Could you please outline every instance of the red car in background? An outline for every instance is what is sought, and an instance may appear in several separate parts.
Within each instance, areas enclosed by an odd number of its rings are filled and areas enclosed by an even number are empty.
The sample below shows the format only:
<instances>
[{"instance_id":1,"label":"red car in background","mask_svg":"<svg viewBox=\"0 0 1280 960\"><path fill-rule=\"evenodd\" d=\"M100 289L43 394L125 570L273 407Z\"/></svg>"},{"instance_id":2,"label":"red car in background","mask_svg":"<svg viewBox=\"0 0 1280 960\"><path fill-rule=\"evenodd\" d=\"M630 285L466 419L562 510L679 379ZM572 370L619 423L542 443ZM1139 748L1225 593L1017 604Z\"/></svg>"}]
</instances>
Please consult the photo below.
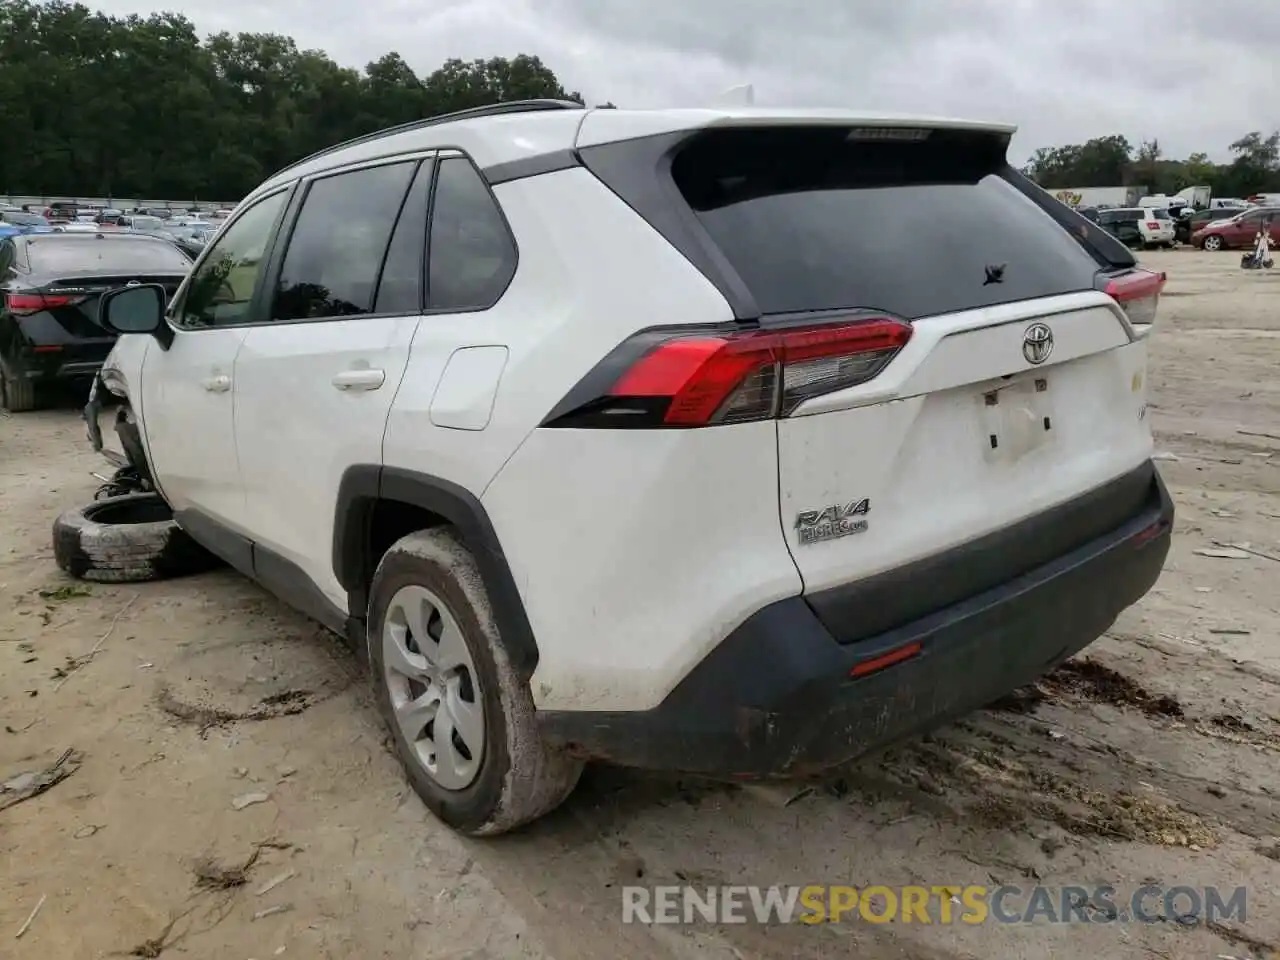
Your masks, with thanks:
<instances>
[{"instance_id":1,"label":"red car in background","mask_svg":"<svg viewBox=\"0 0 1280 960\"><path fill-rule=\"evenodd\" d=\"M1226 220L1207 224L1192 234L1191 241L1195 247L1212 251L1231 248L1252 247L1264 220L1270 218L1270 240L1273 245L1280 244L1280 207L1258 207L1249 209Z\"/></svg>"}]
</instances>

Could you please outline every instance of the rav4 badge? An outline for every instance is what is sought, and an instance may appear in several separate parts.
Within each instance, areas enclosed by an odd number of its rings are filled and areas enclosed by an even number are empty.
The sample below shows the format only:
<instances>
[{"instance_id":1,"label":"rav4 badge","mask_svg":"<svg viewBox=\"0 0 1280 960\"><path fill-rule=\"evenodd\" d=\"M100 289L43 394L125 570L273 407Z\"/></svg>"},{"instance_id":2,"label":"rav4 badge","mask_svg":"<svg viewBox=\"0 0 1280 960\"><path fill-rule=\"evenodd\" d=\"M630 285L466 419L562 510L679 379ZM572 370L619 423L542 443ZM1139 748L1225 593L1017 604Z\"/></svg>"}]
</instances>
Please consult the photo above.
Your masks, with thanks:
<instances>
[{"instance_id":1,"label":"rav4 badge","mask_svg":"<svg viewBox=\"0 0 1280 960\"><path fill-rule=\"evenodd\" d=\"M866 531L869 523L865 518L870 509L869 498L863 498L843 504L836 504L820 510L801 511L796 517L795 526L799 532L799 543L803 545L831 540Z\"/></svg>"}]
</instances>

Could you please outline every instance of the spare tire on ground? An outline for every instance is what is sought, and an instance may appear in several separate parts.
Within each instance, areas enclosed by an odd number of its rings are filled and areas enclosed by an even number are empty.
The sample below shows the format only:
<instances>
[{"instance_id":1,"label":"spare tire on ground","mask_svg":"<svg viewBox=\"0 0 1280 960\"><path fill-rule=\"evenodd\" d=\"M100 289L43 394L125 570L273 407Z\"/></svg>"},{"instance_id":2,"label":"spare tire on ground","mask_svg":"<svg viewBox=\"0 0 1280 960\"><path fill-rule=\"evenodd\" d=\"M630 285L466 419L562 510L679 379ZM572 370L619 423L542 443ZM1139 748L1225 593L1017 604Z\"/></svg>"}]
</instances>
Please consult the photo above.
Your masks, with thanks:
<instances>
[{"instance_id":1,"label":"spare tire on ground","mask_svg":"<svg viewBox=\"0 0 1280 960\"><path fill-rule=\"evenodd\" d=\"M172 511L162 497L154 493L139 493L105 498L65 512L53 524L53 542L55 561L60 569L76 578L99 582L137 582L171 578L207 571L220 562L187 535L174 520Z\"/></svg>"}]
</instances>

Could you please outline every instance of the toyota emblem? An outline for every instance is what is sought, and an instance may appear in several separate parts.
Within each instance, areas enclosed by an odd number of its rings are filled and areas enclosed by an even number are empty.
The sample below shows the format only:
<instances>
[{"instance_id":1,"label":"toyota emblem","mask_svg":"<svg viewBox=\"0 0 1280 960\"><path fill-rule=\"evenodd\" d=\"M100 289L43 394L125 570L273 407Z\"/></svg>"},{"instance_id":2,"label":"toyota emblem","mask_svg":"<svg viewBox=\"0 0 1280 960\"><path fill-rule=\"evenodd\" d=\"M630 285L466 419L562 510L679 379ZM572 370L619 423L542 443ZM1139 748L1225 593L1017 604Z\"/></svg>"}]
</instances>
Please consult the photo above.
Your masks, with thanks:
<instances>
[{"instance_id":1,"label":"toyota emblem","mask_svg":"<svg viewBox=\"0 0 1280 960\"><path fill-rule=\"evenodd\" d=\"M1022 351L1025 358L1031 365L1039 365L1046 361L1052 353L1054 342L1053 332L1047 324L1040 322L1036 322L1027 327L1024 333Z\"/></svg>"}]
</instances>

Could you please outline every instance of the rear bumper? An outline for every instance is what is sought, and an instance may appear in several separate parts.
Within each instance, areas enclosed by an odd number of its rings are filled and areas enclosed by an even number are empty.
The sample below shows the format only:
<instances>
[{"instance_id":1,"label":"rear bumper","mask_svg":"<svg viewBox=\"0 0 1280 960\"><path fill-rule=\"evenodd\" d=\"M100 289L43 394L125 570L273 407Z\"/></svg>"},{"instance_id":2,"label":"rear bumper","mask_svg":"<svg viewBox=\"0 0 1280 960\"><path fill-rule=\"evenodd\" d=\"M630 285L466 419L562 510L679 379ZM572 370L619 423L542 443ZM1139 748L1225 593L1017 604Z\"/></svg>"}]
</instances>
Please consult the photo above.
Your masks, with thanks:
<instances>
[{"instance_id":1,"label":"rear bumper","mask_svg":"<svg viewBox=\"0 0 1280 960\"><path fill-rule=\"evenodd\" d=\"M988 704L1080 651L1107 630L1121 611L1141 598L1158 579L1170 546L1174 506L1159 476L1147 465L1150 481L1140 508L1116 527L1026 573L907 624L854 643L839 644L802 596L769 604L738 627L653 710L632 712L541 712L538 717L545 738L580 755L638 767L735 777L798 776L833 766ZM849 680L854 665L918 642L921 652L879 672Z\"/></svg>"},{"instance_id":2,"label":"rear bumper","mask_svg":"<svg viewBox=\"0 0 1280 960\"><path fill-rule=\"evenodd\" d=\"M15 358L17 366L26 378L41 383L79 381L91 382L97 374L114 345L114 339L67 344L54 347L29 347L19 350Z\"/></svg>"}]
</instances>

